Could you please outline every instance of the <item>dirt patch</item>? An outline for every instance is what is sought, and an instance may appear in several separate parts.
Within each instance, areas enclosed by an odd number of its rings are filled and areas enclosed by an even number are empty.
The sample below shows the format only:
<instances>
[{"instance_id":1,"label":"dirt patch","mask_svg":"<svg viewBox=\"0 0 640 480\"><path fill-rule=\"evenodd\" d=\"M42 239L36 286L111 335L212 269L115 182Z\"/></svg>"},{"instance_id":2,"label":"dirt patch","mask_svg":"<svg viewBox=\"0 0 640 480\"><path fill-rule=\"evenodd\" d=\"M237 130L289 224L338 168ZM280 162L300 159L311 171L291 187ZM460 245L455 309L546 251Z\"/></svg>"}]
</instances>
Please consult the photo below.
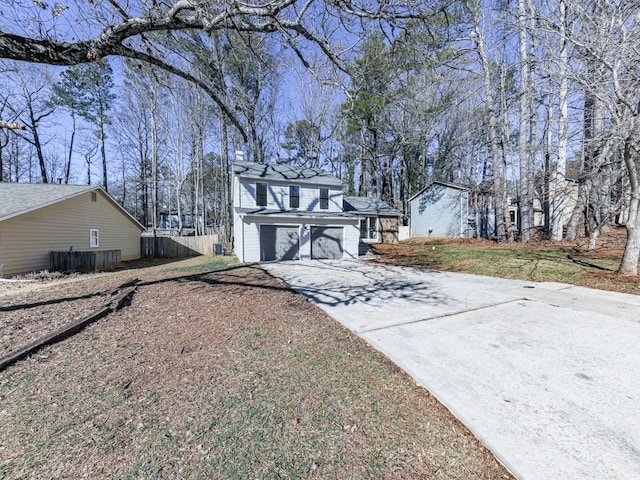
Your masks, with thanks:
<instances>
[{"instance_id":1,"label":"dirt patch","mask_svg":"<svg viewBox=\"0 0 640 480\"><path fill-rule=\"evenodd\" d=\"M258 267L241 267L219 272L199 273L197 267L158 274L139 274L142 281L130 306L86 328L83 332L16 364L0 374L0 478L334 478L489 479L512 478L490 453L436 400L380 354ZM124 282L121 274L72 285L51 286L52 298L75 298ZM65 307L76 302L49 304ZM45 301L44 292L34 300Z\"/></svg>"}]
</instances>

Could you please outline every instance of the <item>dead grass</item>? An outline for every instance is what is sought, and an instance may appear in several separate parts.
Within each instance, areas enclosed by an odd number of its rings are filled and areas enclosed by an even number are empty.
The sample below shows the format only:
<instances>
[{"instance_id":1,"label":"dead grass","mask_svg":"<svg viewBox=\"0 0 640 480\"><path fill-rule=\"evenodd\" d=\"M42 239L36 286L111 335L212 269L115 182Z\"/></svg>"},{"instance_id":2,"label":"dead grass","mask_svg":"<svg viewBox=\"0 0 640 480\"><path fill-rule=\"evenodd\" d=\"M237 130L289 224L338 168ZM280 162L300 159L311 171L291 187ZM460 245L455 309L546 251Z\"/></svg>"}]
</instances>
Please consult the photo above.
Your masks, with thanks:
<instances>
[{"instance_id":1,"label":"dead grass","mask_svg":"<svg viewBox=\"0 0 640 480\"><path fill-rule=\"evenodd\" d=\"M441 404L380 354L258 267L244 266L216 272L197 259L133 272L121 272L76 282L45 288L35 300L42 301L50 291L49 300L103 290L133 275L143 280L130 306L94 324L78 334L0 372L0 478L132 478L246 479L251 478L406 479L489 479L512 478L493 457Z\"/></svg>"},{"instance_id":2,"label":"dead grass","mask_svg":"<svg viewBox=\"0 0 640 480\"><path fill-rule=\"evenodd\" d=\"M541 241L524 244L520 243L506 243L500 244L487 240L453 240L416 238L401 244L381 244L375 246L375 252L379 255L374 261L380 263L399 265L534 281L553 281L624 293L640 294L640 276L632 277L623 277L616 274L622 255L625 243L625 233L623 229L610 229L603 234L595 251L586 251L587 239L580 239L576 242L561 242Z\"/></svg>"}]
</instances>

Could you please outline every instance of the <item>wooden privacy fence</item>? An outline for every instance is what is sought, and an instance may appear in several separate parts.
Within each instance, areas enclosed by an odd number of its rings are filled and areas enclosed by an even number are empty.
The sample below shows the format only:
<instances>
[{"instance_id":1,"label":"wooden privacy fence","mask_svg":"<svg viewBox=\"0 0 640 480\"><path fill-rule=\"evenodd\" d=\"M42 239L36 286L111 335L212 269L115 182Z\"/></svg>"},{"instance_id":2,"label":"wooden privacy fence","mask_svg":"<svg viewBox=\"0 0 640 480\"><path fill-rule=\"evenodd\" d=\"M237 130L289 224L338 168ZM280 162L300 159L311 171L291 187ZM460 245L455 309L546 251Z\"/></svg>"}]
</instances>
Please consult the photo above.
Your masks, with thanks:
<instances>
[{"instance_id":1,"label":"wooden privacy fence","mask_svg":"<svg viewBox=\"0 0 640 480\"><path fill-rule=\"evenodd\" d=\"M87 273L118 268L121 266L121 250L105 250L101 251L54 251L50 252L50 271Z\"/></svg>"},{"instance_id":2,"label":"wooden privacy fence","mask_svg":"<svg viewBox=\"0 0 640 480\"><path fill-rule=\"evenodd\" d=\"M180 258L207 255L220 254L220 251L214 252L214 244L218 244L218 235L205 235L203 236L177 236L169 237L159 236L153 237L149 236L141 237L141 256L144 258Z\"/></svg>"}]
</instances>

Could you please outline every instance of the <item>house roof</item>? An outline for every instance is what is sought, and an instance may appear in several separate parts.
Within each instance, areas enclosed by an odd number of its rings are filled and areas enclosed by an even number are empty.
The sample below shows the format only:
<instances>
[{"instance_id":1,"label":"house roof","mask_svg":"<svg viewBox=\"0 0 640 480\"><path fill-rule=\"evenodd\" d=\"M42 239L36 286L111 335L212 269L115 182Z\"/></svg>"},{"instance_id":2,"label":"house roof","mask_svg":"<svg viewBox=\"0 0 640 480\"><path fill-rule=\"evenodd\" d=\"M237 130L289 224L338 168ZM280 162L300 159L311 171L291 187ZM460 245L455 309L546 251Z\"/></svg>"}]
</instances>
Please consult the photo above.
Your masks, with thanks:
<instances>
[{"instance_id":1,"label":"house roof","mask_svg":"<svg viewBox=\"0 0 640 480\"><path fill-rule=\"evenodd\" d=\"M91 191L101 191L112 204L144 231L143 226L99 186L46 184L10 183L0 182L0 221L2 221L37 210Z\"/></svg>"},{"instance_id":2,"label":"house roof","mask_svg":"<svg viewBox=\"0 0 640 480\"><path fill-rule=\"evenodd\" d=\"M348 212L352 212L364 214L373 214L389 216L402 216L402 213L398 210L392 207L382 200L375 198L352 196L345 196L343 200L344 210Z\"/></svg>"},{"instance_id":3,"label":"house roof","mask_svg":"<svg viewBox=\"0 0 640 480\"><path fill-rule=\"evenodd\" d=\"M461 190L466 191L470 191L469 187L462 185L453 183L438 181L433 181L428 185L423 188L411 197L409 198L409 202L410 202L417 197L430 188L434 185L439 185L447 187Z\"/></svg>"},{"instance_id":4,"label":"house roof","mask_svg":"<svg viewBox=\"0 0 640 480\"><path fill-rule=\"evenodd\" d=\"M243 178L262 180L280 181L294 183L317 184L342 187L342 180L321 169L298 168L287 165L273 164L261 164L253 162L235 161L233 164L233 173Z\"/></svg>"}]
</instances>

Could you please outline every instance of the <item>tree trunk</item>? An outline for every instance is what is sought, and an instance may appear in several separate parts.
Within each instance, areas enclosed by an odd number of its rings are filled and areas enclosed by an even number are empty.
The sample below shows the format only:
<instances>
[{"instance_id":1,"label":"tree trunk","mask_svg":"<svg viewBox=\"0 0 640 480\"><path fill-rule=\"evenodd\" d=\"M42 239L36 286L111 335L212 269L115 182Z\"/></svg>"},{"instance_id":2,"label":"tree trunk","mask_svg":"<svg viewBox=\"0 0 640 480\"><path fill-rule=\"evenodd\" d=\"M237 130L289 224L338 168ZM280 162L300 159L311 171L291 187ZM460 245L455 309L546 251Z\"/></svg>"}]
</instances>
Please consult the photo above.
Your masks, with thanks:
<instances>
[{"instance_id":1,"label":"tree trunk","mask_svg":"<svg viewBox=\"0 0 640 480\"><path fill-rule=\"evenodd\" d=\"M579 232L579 227L581 222L584 218L584 213L586 200L585 198L586 194L585 192L589 187L586 185L584 179L578 187L577 201L572 213L572 215L567 226L566 239L570 241L574 241L578 238Z\"/></svg>"},{"instance_id":2,"label":"tree trunk","mask_svg":"<svg viewBox=\"0 0 640 480\"><path fill-rule=\"evenodd\" d=\"M8 135L6 136L5 137L5 141L0 140L0 182L4 182L4 177L5 179L4 173L5 169L4 162L4 150L7 145L8 145L9 139ZM0 136L4 133L0 132Z\"/></svg>"},{"instance_id":3,"label":"tree trunk","mask_svg":"<svg viewBox=\"0 0 640 480\"><path fill-rule=\"evenodd\" d=\"M566 31L566 0L559 0L560 18L559 30L561 43L560 48L559 71L560 83L558 95L559 95L558 140L558 148L553 205L552 240L558 241L562 240L564 223L564 214L566 182L566 168L567 146L568 141L567 134L568 112L568 81L567 77L568 63L568 57Z\"/></svg>"},{"instance_id":4,"label":"tree trunk","mask_svg":"<svg viewBox=\"0 0 640 480\"><path fill-rule=\"evenodd\" d=\"M31 131L33 139L29 143L33 144L35 148L39 163L42 183L49 183L47 172L46 165L43 152L38 130L38 119L36 119L35 114L33 107L31 100L27 101L27 105L29 112L29 119L30 121L29 128Z\"/></svg>"},{"instance_id":5,"label":"tree trunk","mask_svg":"<svg viewBox=\"0 0 640 480\"><path fill-rule=\"evenodd\" d=\"M102 164L102 184L106 192L108 192L108 184L107 161L105 145L105 133L104 129L105 121L103 107L102 103L99 108L99 134L100 148Z\"/></svg>"},{"instance_id":6,"label":"tree trunk","mask_svg":"<svg viewBox=\"0 0 640 480\"><path fill-rule=\"evenodd\" d=\"M232 239L233 231L233 220L234 216L233 211L233 201L231 193L231 178L229 168L229 139L227 122L221 117L220 121L222 129L222 151L220 157L222 172L223 197L222 200L224 210L222 218L224 229L225 241L229 243Z\"/></svg>"},{"instance_id":7,"label":"tree trunk","mask_svg":"<svg viewBox=\"0 0 640 480\"><path fill-rule=\"evenodd\" d=\"M628 137L625 141L623 158L629 176L631 197L629 207L629 216L627 224L627 241L619 269L618 274L626 276L633 276L638 274L638 263L640 256L640 188L636 163L632 153L632 139Z\"/></svg>"},{"instance_id":8,"label":"tree trunk","mask_svg":"<svg viewBox=\"0 0 640 480\"><path fill-rule=\"evenodd\" d=\"M71 113L72 121L72 129L68 155L65 167L64 181L65 185L69 183L70 172L71 168L71 162L74 144L75 135L76 131L76 118L73 109Z\"/></svg>"},{"instance_id":9,"label":"tree trunk","mask_svg":"<svg viewBox=\"0 0 640 480\"><path fill-rule=\"evenodd\" d=\"M497 131L497 122L494 98L491 83L490 65L486 53L485 41L484 36L479 24L478 12L476 10L475 17L475 29L477 41L477 52L480 58L483 72L485 99L489 121L489 132L491 147L491 151L493 175L493 185L495 198L500 199L500 201L495 202L496 220L496 233L498 242L503 242L507 240L507 236L504 205L502 200L505 196L503 185L504 175L503 169L501 168L502 160L500 153L500 143Z\"/></svg>"},{"instance_id":10,"label":"tree trunk","mask_svg":"<svg viewBox=\"0 0 640 480\"><path fill-rule=\"evenodd\" d=\"M520 67L520 85L519 92L520 100L518 149L519 153L520 190L519 201L521 217L521 225L520 238L523 243L531 240L533 228L532 209L533 193L531 189L532 179L532 169L530 149L535 147L529 143L531 132L530 102L531 91L529 83L530 68L529 61L529 51L527 41L526 0L518 0L518 20Z\"/></svg>"},{"instance_id":11,"label":"tree trunk","mask_svg":"<svg viewBox=\"0 0 640 480\"><path fill-rule=\"evenodd\" d=\"M152 204L152 227L154 231L156 230L158 221L158 160L159 156L158 149L158 128L156 118L156 95L155 88L153 87L152 102L152 107L150 113L151 141L151 172L152 196L151 200Z\"/></svg>"}]
</instances>

